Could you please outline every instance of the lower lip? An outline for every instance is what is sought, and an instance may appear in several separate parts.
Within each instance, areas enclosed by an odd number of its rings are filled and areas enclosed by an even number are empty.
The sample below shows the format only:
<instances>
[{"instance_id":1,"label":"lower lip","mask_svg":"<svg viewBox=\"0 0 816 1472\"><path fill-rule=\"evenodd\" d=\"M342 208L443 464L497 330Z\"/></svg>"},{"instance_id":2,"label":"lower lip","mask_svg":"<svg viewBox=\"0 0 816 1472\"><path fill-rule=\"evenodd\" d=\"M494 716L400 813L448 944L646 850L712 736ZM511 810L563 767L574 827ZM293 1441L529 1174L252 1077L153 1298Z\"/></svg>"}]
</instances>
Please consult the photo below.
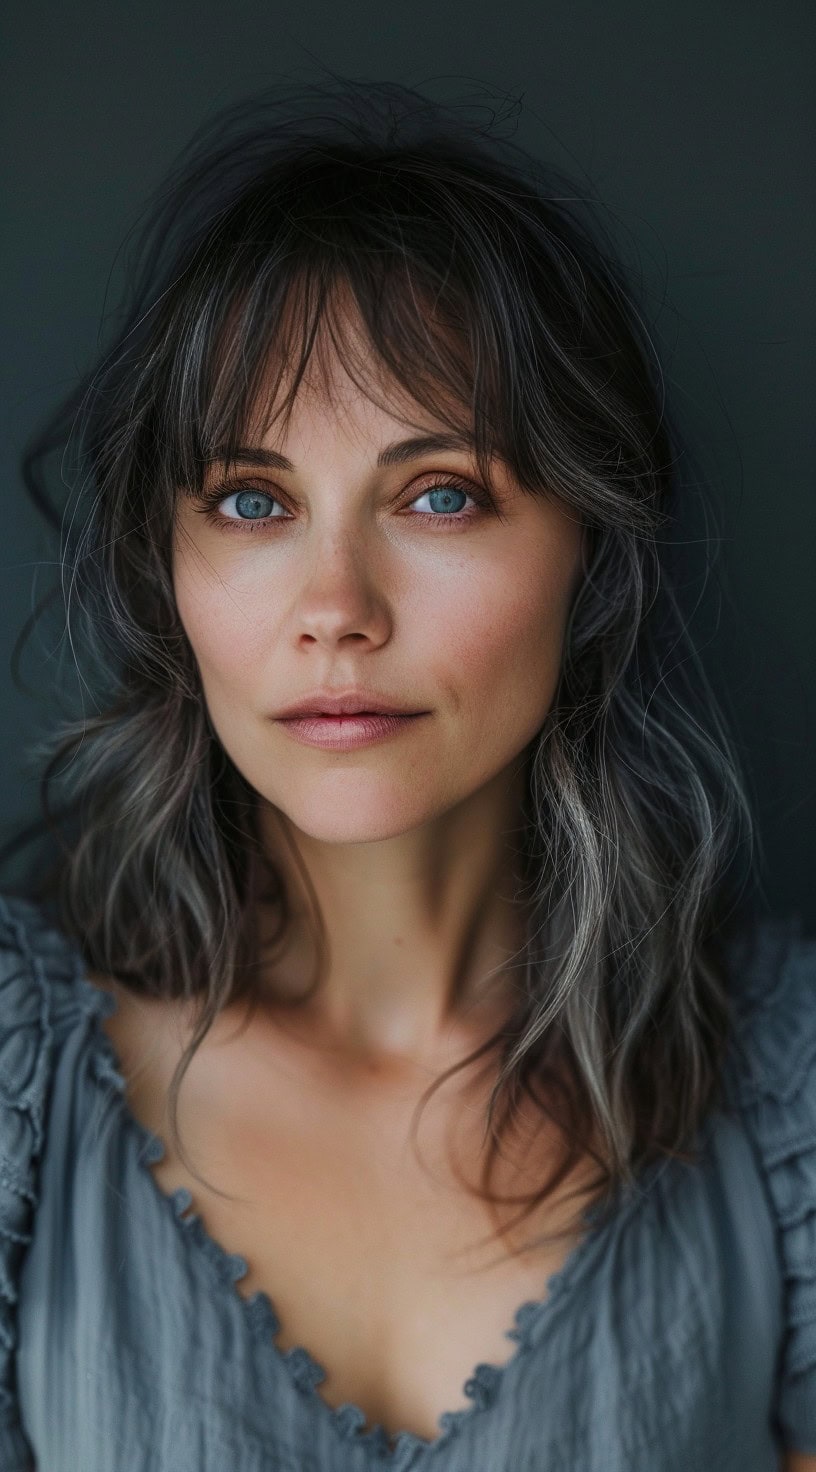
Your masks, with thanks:
<instances>
[{"instance_id":1,"label":"lower lip","mask_svg":"<svg viewBox=\"0 0 816 1472\"><path fill-rule=\"evenodd\" d=\"M370 744L396 734L427 713L422 712L410 715L381 715L315 716L295 718L283 718L278 721L295 740L307 745L332 750L350 750Z\"/></svg>"}]
</instances>

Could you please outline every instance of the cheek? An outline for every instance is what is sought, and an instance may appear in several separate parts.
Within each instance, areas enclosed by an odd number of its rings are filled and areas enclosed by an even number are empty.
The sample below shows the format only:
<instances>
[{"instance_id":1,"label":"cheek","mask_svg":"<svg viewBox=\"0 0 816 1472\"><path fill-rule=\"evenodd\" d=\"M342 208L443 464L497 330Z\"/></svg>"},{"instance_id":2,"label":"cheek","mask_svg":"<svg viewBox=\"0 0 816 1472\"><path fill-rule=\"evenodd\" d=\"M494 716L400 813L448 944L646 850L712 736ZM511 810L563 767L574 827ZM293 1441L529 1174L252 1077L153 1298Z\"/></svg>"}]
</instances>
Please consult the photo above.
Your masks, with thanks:
<instances>
[{"instance_id":1,"label":"cheek","mask_svg":"<svg viewBox=\"0 0 816 1472\"><path fill-rule=\"evenodd\" d=\"M571 586L563 564L549 548L515 547L515 555L480 563L445 586L445 591L429 598L423 623L428 641L426 649L427 663L444 681L446 674L460 700L466 703L474 720L499 728L507 721L509 736L530 739L543 722L550 707L559 676Z\"/></svg>"},{"instance_id":2,"label":"cheek","mask_svg":"<svg viewBox=\"0 0 816 1472\"><path fill-rule=\"evenodd\" d=\"M174 562L174 590L177 609L207 689L223 688L235 690L250 683L262 664L269 661L276 642L273 624L274 608L271 600L264 597L256 581L218 572L195 552L179 551Z\"/></svg>"}]
</instances>

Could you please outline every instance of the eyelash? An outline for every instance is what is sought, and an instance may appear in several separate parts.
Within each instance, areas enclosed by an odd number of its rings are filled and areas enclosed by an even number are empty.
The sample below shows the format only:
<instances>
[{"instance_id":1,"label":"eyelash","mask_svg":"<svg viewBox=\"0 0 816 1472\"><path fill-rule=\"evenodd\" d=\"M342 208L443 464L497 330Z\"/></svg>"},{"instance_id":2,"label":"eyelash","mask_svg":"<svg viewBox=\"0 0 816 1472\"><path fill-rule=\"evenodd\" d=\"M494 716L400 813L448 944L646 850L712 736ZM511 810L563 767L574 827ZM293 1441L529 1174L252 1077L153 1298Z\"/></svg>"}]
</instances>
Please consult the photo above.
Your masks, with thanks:
<instances>
[{"instance_id":1,"label":"eyelash","mask_svg":"<svg viewBox=\"0 0 816 1472\"><path fill-rule=\"evenodd\" d=\"M277 495L273 495L270 490L249 482L242 482L239 486L222 481L196 497L201 503L197 510L207 522L220 530L230 532L239 527L254 535L262 527L277 523L290 524L291 516L269 516L262 518L226 517L216 511L220 503L231 495L237 495L247 491L256 491L286 509L285 502ZM495 511L495 504L486 489L451 474L433 475L428 484L410 499L415 500L433 490L449 488L461 491L473 500L478 510L466 508L460 513L437 513L427 512L413 513L414 518L447 525L454 523L470 523L484 511Z\"/></svg>"}]
</instances>

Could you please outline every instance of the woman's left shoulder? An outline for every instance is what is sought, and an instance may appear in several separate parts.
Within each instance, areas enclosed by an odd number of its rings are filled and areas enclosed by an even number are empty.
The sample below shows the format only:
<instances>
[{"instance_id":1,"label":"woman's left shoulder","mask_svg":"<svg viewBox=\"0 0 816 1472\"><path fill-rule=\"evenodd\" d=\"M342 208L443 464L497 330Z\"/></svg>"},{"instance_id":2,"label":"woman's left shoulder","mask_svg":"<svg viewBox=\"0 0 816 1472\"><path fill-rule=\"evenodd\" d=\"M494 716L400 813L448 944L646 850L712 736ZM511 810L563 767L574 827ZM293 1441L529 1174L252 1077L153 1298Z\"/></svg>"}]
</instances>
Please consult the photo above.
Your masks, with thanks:
<instances>
[{"instance_id":1,"label":"woman's left shoulder","mask_svg":"<svg viewBox=\"0 0 816 1472\"><path fill-rule=\"evenodd\" d=\"M783 1447L816 1454L816 937L805 934L800 916L757 920L730 949L727 970L734 1011L734 1024L725 1075L726 1095L739 1111L758 1158L777 1225L785 1299L785 1336L780 1352L780 1372L775 1413Z\"/></svg>"},{"instance_id":2,"label":"woman's left shoulder","mask_svg":"<svg viewBox=\"0 0 816 1472\"><path fill-rule=\"evenodd\" d=\"M805 935L801 917L797 914L781 918L757 918L740 932L726 947L726 963L734 1023L726 1069L726 1087L734 1102L747 1109L765 1101L788 1105L797 1100L805 1126L816 1107L816 936ZM774 1117L772 1108L767 1123Z\"/></svg>"}]
</instances>

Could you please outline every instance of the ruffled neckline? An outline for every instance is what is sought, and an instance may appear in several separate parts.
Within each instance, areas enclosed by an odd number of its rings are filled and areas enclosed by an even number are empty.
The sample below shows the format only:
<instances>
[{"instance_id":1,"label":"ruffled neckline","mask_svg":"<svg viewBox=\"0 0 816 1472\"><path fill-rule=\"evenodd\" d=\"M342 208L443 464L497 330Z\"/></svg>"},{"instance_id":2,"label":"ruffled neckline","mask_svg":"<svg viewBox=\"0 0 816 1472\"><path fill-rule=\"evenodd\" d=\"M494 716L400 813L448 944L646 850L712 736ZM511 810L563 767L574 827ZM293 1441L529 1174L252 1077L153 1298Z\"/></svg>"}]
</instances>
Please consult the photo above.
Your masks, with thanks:
<instances>
[{"instance_id":1,"label":"ruffled neckline","mask_svg":"<svg viewBox=\"0 0 816 1472\"><path fill-rule=\"evenodd\" d=\"M250 1270L243 1255L229 1252L210 1234L198 1212L187 1213L194 1199L187 1186L167 1193L160 1185L151 1167L166 1156L164 1140L135 1117L126 1098L126 1084L114 1046L101 1023L119 1010L117 997L90 981L83 957L76 951L76 980L82 1012L92 1018L93 1032L92 1064L95 1080L113 1087L122 1122L136 1149L137 1160L161 1209L170 1212L185 1241L206 1260L220 1290L232 1295L242 1305L250 1331L270 1345L272 1354L300 1393L310 1396L318 1413L327 1417L340 1438L362 1445L388 1464L389 1472L406 1472L418 1455L438 1451L478 1414L488 1411L505 1380L513 1376L522 1358L533 1350L542 1320L550 1317L576 1281L591 1252L634 1203L643 1200L652 1176L666 1164L658 1160L644 1171L636 1192L620 1193L617 1206L605 1213L603 1203L595 1201L580 1214L585 1230L560 1267L546 1278L543 1297L522 1302L505 1337L516 1342L516 1350L503 1365L478 1362L463 1385L463 1393L473 1404L455 1411L443 1411L438 1418L439 1435L432 1440L407 1430L391 1433L378 1422L366 1430L367 1414L353 1401L332 1408L316 1390L327 1377L325 1368L304 1345L282 1350L275 1341L282 1324L269 1295L261 1288L246 1298L235 1286Z\"/></svg>"}]
</instances>

